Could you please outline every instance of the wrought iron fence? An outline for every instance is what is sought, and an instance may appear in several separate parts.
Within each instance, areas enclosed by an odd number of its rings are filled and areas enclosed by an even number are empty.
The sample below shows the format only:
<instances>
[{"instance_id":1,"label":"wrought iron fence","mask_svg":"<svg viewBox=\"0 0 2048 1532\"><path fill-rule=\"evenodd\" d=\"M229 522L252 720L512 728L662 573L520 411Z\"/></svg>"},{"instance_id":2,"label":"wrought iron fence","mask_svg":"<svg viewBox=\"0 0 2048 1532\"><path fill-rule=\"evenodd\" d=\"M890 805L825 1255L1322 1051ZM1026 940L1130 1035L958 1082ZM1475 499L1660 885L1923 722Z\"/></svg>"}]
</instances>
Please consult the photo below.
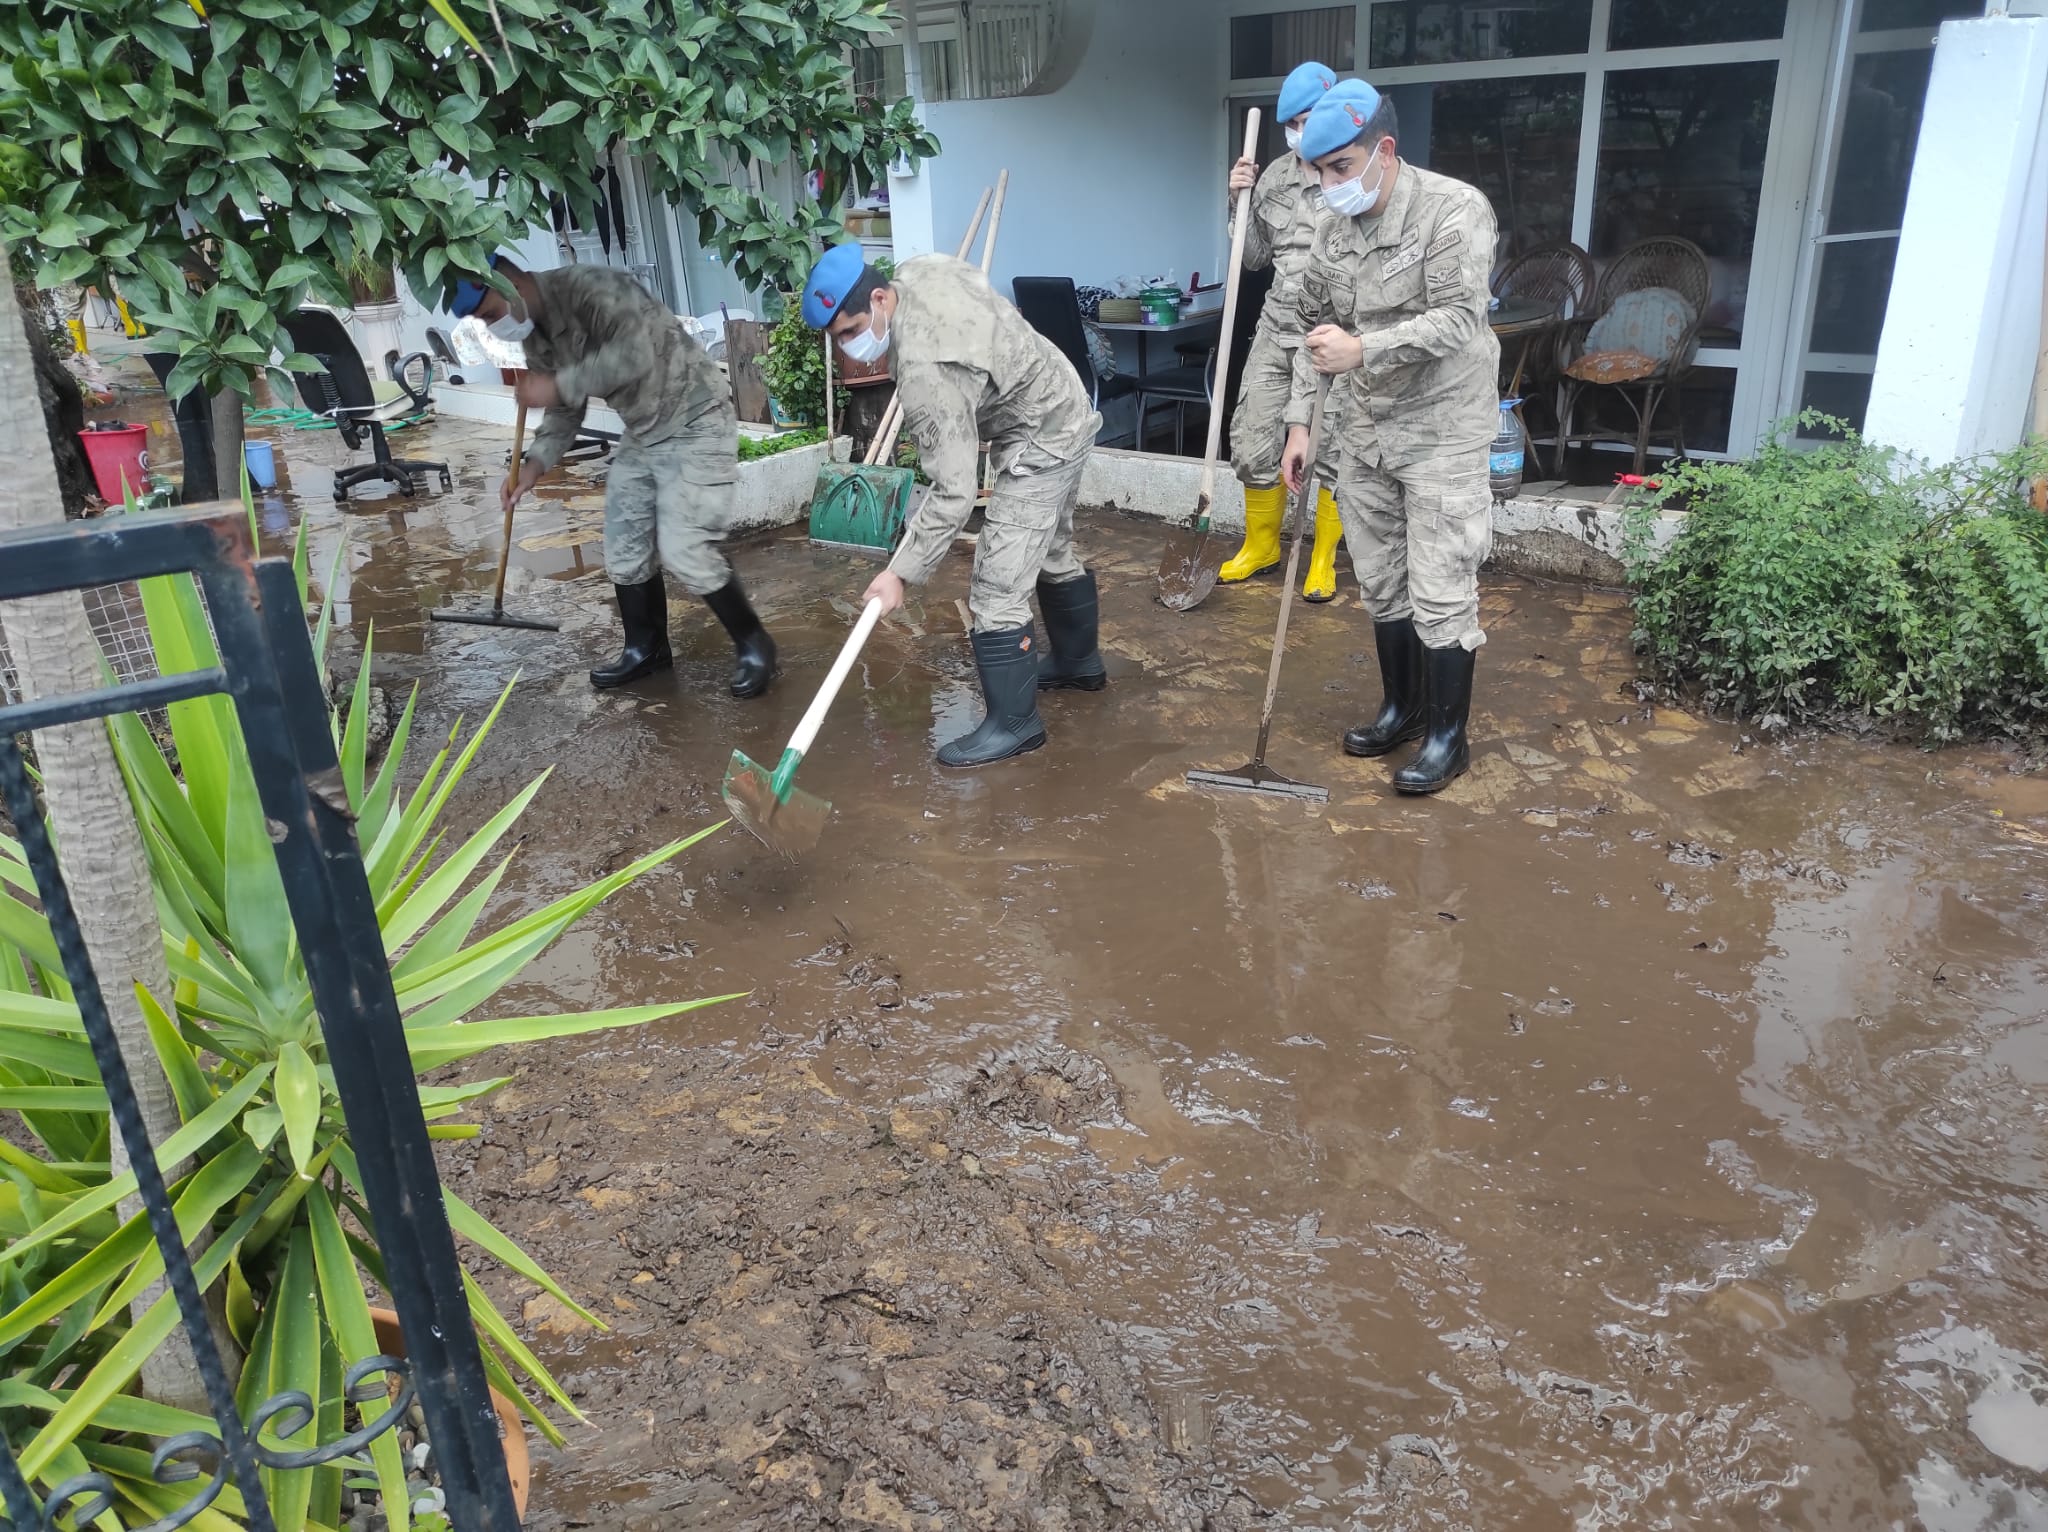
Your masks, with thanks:
<instances>
[{"instance_id":1,"label":"wrought iron fence","mask_svg":"<svg viewBox=\"0 0 2048 1532\"><path fill-rule=\"evenodd\" d=\"M434 1446L449 1522L463 1532L511 1532L519 1526L505 1460L374 905L344 791L309 634L288 560L257 560L247 519L238 507L209 511L128 516L0 535L0 601L186 572L196 577L211 617L220 664L203 670L125 679L95 693L0 705L0 798L15 824L112 1109L218 1429L164 1438L150 1456L157 1484L207 1483L148 1531L167 1532L196 1520L232 1483L252 1532L275 1532L259 1469L288 1470L339 1462L398 1425L417 1396ZM316 1403L301 1391L278 1394L242 1418L98 982L16 736L208 695L226 695L237 713L310 985L408 1356L355 1358L344 1376L344 1397L362 1411L359 1430L304 1448L284 1445L314 1421ZM56 1484L40 1506L6 1443L0 1439L0 1500L9 1532L89 1526L114 1506L114 1485L97 1473Z\"/></svg>"}]
</instances>

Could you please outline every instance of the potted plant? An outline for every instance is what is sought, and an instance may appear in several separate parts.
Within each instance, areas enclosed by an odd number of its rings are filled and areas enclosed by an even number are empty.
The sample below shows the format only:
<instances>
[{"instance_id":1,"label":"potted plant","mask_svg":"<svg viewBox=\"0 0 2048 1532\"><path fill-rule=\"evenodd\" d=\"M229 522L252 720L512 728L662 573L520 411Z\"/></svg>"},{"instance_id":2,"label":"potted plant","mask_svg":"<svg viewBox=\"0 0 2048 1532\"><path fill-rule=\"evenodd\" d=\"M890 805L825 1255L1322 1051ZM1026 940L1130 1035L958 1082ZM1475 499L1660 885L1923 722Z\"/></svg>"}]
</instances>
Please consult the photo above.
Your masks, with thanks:
<instances>
[{"instance_id":1,"label":"potted plant","mask_svg":"<svg viewBox=\"0 0 2048 1532\"><path fill-rule=\"evenodd\" d=\"M771 421L781 429L794 429L824 422L825 363L823 337L803 321L799 302L793 295L784 295L782 317L770 334L768 349L761 359L761 373L768 390Z\"/></svg>"},{"instance_id":2,"label":"potted plant","mask_svg":"<svg viewBox=\"0 0 2048 1532\"><path fill-rule=\"evenodd\" d=\"M173 704L168 753L133 714L114 721L116 749L147 843L175 993L142 997L159 1063L174 1091L185 1126L157 1148L183 1221L199 1240L195 1265L240 1353L243 1410L288 1387L321 1401L317 1422L288 1445L340 1436L345 1365L388 1349L365 1295L365 1277L385 1281L374 1233L239 730L224 697ZM31 886L19 844L0 838L0 1101L12 1119L0 1142L0 1345L11 1384L0 1396L0 1423L24 1475L45 1489L86 1470L108 1474L122 1502L146 1521L169 1516L205 1486L156 1484L140 1441L211 1424L136 1396L139 1365L178 1325L173 1298L138 1304L163 1267L142 1215L122 1220L116 1205L135 1190L132 1174L114 1177L108 1155L108 1107L44 918L21 892ZM368 761L369 655L332 727L417 1072L433 1071L501 1047L648 1023L711 1000L499 1021L468 1019L529 968L582 914L709 832L674 842L538 910L489 929L488 908L509 867L517 823L546 780L545 771L472 834L443 853L443 811L486 739L505 698L466 740L460 722L411 790L402 788L415 712L410 700L374 773ZM470 1305L491 1384L551 1442L563 1441L544 1405L581 1419L566 1393L473 1280ZM206 617L189 575L142 583L152 642L166 671L216 663ZM335 1466L265 1474L281 1529L337 1526L345 1471ZM457 1237L600 1326L532 1257L451 1191L443 1195ZM475 1138L462 1110L508 1082L497 1077L420 1086L431 1137ZM368 1465L394 1532L409 1526L405 1467L394 1432L371 1445ZM314 640L323 657L331 618L323 611ZM304 529L295 561L305 590Z\"/></svg>"},{"instance_id":3,"label":"potted plant","mask_svg":"<svg viewBox=\"0 0 2048 1532\"><path fill-rule=\"evenodd\" d=\"M342 269L351 300L352 327L358 348L372 377L389 376L389 358L402 350L400 323L402 309L397 294L397 278L389 261L370 254L357 245Z\"/></svg>"}]
</instances>

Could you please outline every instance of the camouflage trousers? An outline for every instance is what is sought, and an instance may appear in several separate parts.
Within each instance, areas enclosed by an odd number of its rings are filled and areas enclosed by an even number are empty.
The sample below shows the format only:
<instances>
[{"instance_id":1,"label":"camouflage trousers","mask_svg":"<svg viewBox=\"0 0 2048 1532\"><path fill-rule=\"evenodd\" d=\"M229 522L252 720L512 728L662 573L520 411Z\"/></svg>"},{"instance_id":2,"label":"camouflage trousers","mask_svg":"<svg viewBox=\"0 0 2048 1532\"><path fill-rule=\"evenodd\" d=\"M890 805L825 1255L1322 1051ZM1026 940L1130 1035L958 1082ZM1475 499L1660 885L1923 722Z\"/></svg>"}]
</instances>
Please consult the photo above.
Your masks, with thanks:
<instances>
[{"instance_id":1,"label":"camouflage trousers","mask_svg":"<svg viewBox=\"0 0 2048 1532\"><path fill-rule=\"evenodd\" d=\"M1033 618L1030 599L1040 577L1053 584L1080 577L1086 571L1073 546L1073 517L1087 456L1069 462L1033 460L999 471L976 550L968 602L975 632L1001 631L1023 626Z\"/></svg>"},{"instance_id":2,"label":"camouflage trousers","mask_svg":"<svg viewBox=\"0 0 2048 1532\"><path fill-rule=\"evenodd\" d=\"M1293 365L1300 338L1276 339L1270 327L1262 323L1244 360L1239 396L1230 423L1232 462L1239 481L1247 488L1267 488L1279 483L1281 460L1288 433L1285 417L1293 386ZM1318 481L1336 490L1338 466L1339 401L1343 390L1333 387L1325 412L1325 425L1317 471Z\"/></svg>"},{"instance_id":3,"label":"camouflage trousers","mask_svg":"<svg viewBox=\"0 0 2048 1532\"><path fill-rule=\"evenodd\" d=\"M608 577L617 585L634 585L649 580L659 568L691 594L700 597L722 589L733 576L719 544L732 514L738 476L735 430L729 415L714 411L700 424L655 444L621 443L610 463L606 487L604 551Z\"/></svg>"},{"instance_id":4,"label":"camouflage trousers","mask_svg":"<svg viewBox=\"0 0 2048 1532\"><path fill-rule=\"evenodd\" d=\"M1409 617L1426 647L1475 649L1486 641L1478 620L1478 571L1491 549L1492 511L1487 448L1483 446L1401 467L1368 466L1345 456L1336 493L1355 572L1368 612L1377 623Z\"/></svg>"}]
</instances>

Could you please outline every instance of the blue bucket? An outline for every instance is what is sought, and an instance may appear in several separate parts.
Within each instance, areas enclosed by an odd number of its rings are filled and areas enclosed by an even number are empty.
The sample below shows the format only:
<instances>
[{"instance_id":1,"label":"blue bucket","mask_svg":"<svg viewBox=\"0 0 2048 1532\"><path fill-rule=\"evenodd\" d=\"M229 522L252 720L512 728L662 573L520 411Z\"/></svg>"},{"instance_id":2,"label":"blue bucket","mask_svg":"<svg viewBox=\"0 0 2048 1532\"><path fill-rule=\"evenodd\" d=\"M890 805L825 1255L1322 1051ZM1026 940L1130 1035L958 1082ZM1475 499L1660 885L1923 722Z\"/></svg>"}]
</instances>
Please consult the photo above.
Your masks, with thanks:
<instances>
[{"instance_id":1,"label":"blue bucket","mask_svg":"<svg viewBox=\"0 0 2048 1532\"><path fill-rule=\"evenodd\" d=\"M244 451L245 462L251 482L260 489L269 490L276 487L276 473L273 443L266 440L245 440Z\"/></svg>"}]
</instances>

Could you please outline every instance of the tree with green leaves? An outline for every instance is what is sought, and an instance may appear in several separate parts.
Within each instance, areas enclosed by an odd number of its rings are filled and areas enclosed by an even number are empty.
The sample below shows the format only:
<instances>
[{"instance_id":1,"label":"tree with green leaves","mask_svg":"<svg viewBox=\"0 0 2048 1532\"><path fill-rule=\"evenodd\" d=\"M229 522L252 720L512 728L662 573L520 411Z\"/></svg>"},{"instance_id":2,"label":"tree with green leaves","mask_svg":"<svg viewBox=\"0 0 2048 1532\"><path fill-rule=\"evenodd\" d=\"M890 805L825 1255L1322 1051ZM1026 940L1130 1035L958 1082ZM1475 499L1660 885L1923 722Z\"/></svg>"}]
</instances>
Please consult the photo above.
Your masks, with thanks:
<instances>
[{"instance_id":1,"label":"tree with green leaves","mask_svg":"<svg viewBox=\"0 0 2048 1532\"><path fill-rule=\"evenodd\" d=\"M0 15L0 237L31 258L43 286L113 279L177 359L167 390L174 399L196 386L216 395L216 458L239 461L240 404L278 351L292 370L315 365L291 352L280 321L308 299L348 306L348 275L367 261L398 266L421 298L437 298L451 269L479 270L494 246L551 222L554 198L594 222L599 164L617 148L638 156L652 190L697 217L700 236L750 285L793 287L837 221L839 193L938 150L907 101L881 102L856 96L850 53L890 30L881 0L493 0L489 15L442 0L76 0L43 0ZM818 176L823 195L789 209L762 191L762 169L788 165Z\"/></svg>"}]
</instances>

